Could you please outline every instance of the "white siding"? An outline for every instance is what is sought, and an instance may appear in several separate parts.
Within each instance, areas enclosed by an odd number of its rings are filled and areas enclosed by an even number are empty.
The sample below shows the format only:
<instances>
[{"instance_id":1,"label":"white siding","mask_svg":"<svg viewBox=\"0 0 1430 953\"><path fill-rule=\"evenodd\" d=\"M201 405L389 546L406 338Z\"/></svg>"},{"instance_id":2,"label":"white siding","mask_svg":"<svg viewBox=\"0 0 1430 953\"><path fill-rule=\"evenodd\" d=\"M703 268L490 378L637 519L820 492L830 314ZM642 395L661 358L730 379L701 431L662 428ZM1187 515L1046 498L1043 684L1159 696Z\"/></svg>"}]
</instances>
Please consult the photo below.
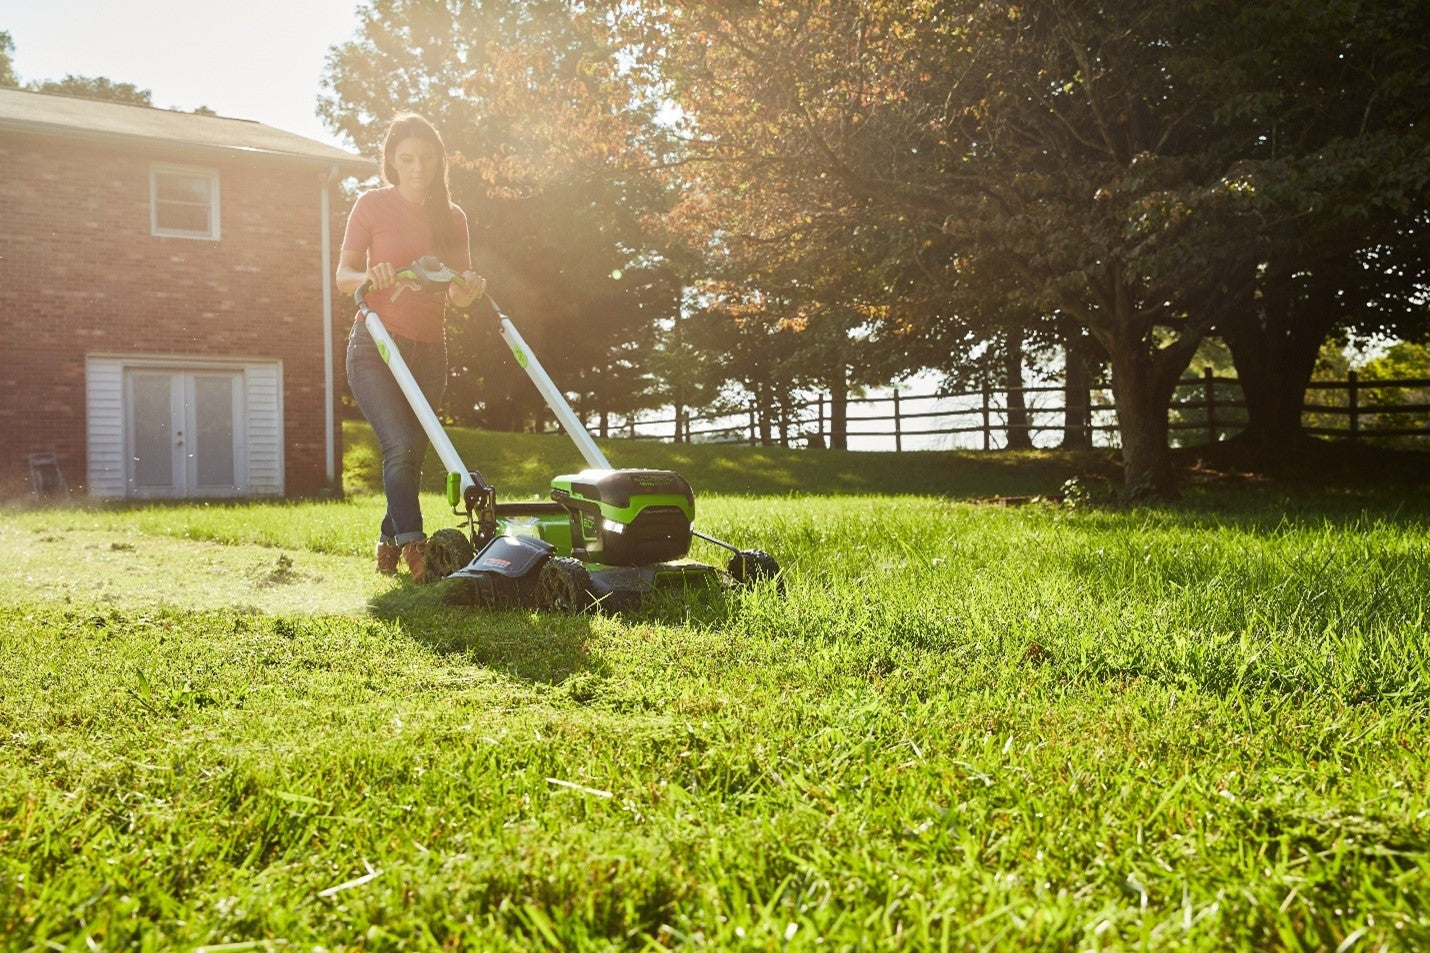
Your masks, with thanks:
<instances>
[{"instance_id":1,"label":"white siding","mask_svg":"<svg viewBox=\"0 0 1430 953\"><path fill-rule=\"evenodd\" d=\"M248 487L250 495L259 496L282 495L284 490L284 477L282 395L282 367L278 362L264 365L254 364L245 365L247 393L248 460Z\"/></svg>"},{"instance_id":2,"label":"white siding","mask_svg":"<svg viewBox=\"0 0 1430 953\"><path fill-rule=\"evenodd\" d=\"M124 498L126 486L124 416L123 397L123 364L120 360L89 357L86 362L87 480L89 496L99 498Z\"/></svg>"}]
</instances>

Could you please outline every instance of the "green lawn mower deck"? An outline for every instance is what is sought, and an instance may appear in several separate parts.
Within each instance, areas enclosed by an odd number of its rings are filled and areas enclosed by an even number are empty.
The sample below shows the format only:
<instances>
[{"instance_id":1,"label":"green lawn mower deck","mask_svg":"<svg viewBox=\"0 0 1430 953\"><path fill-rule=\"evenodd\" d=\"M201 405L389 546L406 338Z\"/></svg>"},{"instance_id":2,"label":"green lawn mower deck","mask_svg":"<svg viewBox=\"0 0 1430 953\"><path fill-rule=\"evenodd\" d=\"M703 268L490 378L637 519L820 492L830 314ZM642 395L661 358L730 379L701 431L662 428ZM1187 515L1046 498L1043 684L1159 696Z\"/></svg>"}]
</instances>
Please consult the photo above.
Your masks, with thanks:
<instances>
[{"instance_id":1,"label":"green lawn mower deck","mask_svg":"<svg viewBox=\"0 0 1430 953\"><path fill-rule=\"evenodd\" d=\"M496 530L489 540L472 539L458 529L441 530L428 541L428 559L434 573L447 579L449 602L495 608L531 608L561 611L633 611L648 597L659 592L683 595L718 592L732 585L747 584L775 575L779 568L768 554L755 550L740 550L706 536L700 536L734 553L725 571L686 558L693 540L694 498L688 482L676 472L654 470L588 470L552 479L552 501L493 504Z\"/></svg>"}]
</instances>

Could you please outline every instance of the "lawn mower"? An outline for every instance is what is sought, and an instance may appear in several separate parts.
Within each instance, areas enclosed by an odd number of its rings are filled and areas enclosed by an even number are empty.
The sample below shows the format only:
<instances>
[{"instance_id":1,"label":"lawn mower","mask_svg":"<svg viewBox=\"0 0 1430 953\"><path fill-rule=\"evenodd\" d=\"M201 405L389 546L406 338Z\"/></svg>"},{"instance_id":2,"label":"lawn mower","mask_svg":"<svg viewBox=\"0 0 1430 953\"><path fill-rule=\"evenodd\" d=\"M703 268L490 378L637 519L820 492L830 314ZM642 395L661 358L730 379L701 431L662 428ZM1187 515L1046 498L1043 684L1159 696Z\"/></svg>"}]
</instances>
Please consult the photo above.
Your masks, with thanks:
<instances>
[{"instance_id":1,"label":"lawn mower","mask_svg":"<svg viewBox=\"0 0 1430 953\"><path fill-rule=\"evenodd\" d=\"M439 529L427 541L428 578L448 580L448 601L491 608L522 608L575 613L595 608L610 612L633 611L653 592L716 591L778 578L779 565L766 551L740 548L694 529L694 495L688 482L675 471L613 468L514 326L489 295L485 296L499 323L499 333L587 463L587 469L553 478L548 501L498 503L494 486L464 464L377 314L364 303L365 284L354 293L361 318L447 471L446 496L454 515L463 518L464 528ZM430 293L444 292L457 274L430 255L398 270L395 295L409 289ZM696 538L731 553L724 572L686 557Z\"/></svg>"}]
</instances>

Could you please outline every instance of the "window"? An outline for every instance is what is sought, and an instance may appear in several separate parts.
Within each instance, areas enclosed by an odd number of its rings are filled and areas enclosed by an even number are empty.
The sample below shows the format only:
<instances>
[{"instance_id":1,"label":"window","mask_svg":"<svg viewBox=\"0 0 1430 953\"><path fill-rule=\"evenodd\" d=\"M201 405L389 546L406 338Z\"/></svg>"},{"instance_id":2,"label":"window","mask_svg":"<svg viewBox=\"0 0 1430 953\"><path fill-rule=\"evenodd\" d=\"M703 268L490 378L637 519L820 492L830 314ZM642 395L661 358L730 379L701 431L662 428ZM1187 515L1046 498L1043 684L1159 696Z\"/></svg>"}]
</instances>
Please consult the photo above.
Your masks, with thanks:
<instances>
[{"instance_id":1,"label":"window","mask_svg":"<svg viewBox=\"0 0 1430 953\"><path fill-rule=\"evenodd\" d=\"M217 240L219 236L219 185L217 171L203 169L156 165L151 168L151 233L157 236L182 237Z\"/></svg>"}]
</instances>

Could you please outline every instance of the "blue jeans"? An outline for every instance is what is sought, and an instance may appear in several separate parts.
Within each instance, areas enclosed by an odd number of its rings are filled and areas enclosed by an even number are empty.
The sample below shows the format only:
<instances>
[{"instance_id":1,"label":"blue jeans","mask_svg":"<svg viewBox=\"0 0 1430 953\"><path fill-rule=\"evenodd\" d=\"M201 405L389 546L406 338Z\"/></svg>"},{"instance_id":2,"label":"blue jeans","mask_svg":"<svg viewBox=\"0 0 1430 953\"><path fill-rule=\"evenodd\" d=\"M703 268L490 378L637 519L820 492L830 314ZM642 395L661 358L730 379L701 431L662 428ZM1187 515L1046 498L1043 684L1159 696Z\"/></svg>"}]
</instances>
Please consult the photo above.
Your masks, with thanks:
<instances>
[{"instance_id":1,"label":"blue jeans","mask_svg":"<svg viewBox=\"0 0 1430 953\"><path fill-rule=\"evenodd\" d=\"M380 540L399 546L425 538L418 494L423 461L429 440L362 320L355 322L349 337L346 358L347 379L356 402L373 429L382 452L384 489L388 508L380 527ZM434 411L440 404L446 382L447 369L444 343L424 343L393 335L399 351Z\"/></svg>"}]
</instances>

